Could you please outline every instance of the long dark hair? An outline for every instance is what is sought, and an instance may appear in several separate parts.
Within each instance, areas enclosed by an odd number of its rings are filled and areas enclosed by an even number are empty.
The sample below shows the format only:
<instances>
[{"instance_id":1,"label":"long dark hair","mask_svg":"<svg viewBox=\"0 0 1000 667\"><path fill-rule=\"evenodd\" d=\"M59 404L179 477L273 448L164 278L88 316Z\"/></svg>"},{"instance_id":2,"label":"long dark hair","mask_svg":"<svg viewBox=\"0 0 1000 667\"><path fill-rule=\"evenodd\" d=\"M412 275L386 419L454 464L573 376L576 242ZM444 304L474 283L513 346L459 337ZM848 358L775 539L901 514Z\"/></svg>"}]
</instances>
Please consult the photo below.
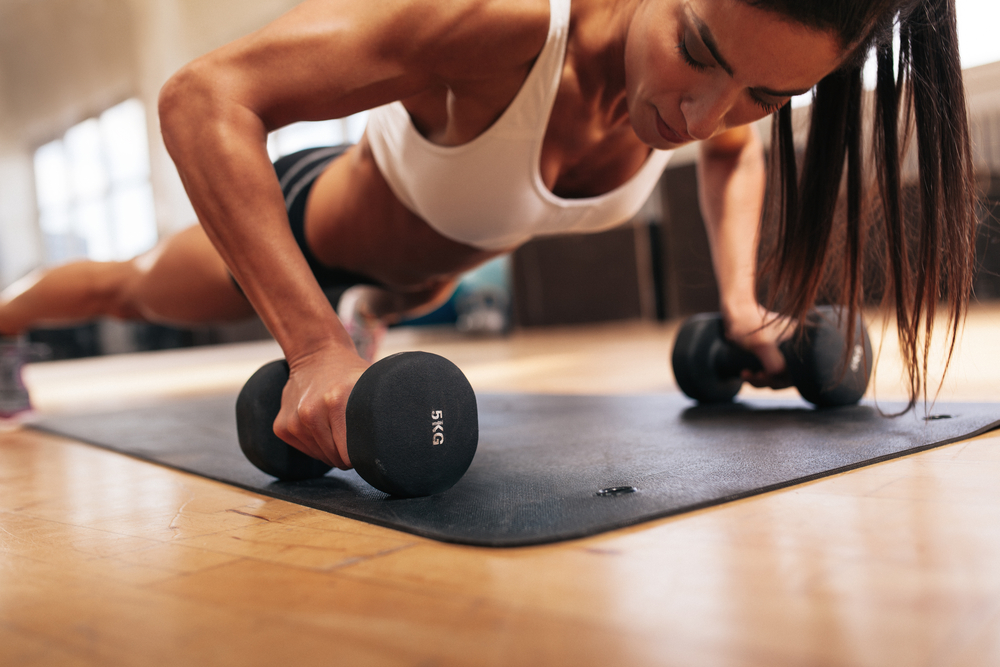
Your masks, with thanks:
<instances>
[{"instance_id":1,"label":"long dark hair","mask_svg":"<svg viewBox=\"0 0 1000 667\"><path fill-rule=\"evenodd\" d=\"M847 305L852 316L880 290L883 307L895 309L900 346L909 381L910 409L921 395L927 399L927 369L933 323L939 304L948 311L948 362L971 295L975 258L976 198L968 117L958 49L954 0L744 0L757 8L778 12L809 27L837 33L850 54L841 68L819 82L814 91L810 127L801 166L797 164L790 104L774 115L766 223L771 225L773 243L762 245L759 276L772 308L802 321L817 299ZM904 188L904 159L914 134L919 175L917 188ZM877 62L877 82L873 94L863 91L862 66L872 52ZM866 188L864 126L870 125L875 188ZM874 113L866 115L863 102L873 97ZM898 27L898 53L894 53L893 26Z\"/></svg>"}]
</instances>

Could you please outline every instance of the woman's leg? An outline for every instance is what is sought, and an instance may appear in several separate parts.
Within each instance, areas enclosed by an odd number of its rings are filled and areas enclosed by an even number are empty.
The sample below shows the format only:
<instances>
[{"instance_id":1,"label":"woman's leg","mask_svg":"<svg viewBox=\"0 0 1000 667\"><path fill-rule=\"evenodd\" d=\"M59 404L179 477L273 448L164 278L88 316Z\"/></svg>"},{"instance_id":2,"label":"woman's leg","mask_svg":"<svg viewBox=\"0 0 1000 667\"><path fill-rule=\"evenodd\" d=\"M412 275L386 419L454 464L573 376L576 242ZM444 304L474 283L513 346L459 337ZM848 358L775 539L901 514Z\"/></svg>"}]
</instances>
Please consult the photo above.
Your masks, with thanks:
<instances>
[{"instance_id":1,"label":"woman's leg","mask_svg":"<svg viewBox=\"0 0 1000 667\"><path fill-rule=\"evenodd\" d=\"M109 308L113 286L121 282L124 271L123 263L116 262L74 261L48 270L37 270L14 283L0 294L0 333L13 336L38 325L70 325L105 313Z\"/></svg>"},{"instance_id":2,"label":"woman's leg","mask_svg":"<svg viewBox=\"0 0 1000 667\"><path fill-rule=\"evenodd\" d=\"M32 273L0 293L0 334L13 335L34 327L68 325L103 316L179 325L195 325L244 319L254 314L251 306L232 281L224 264L200 226L196 225L162 241L154 249L132 260L121 262L102 262L80 261Z\"/></svg>"}]
</instances>

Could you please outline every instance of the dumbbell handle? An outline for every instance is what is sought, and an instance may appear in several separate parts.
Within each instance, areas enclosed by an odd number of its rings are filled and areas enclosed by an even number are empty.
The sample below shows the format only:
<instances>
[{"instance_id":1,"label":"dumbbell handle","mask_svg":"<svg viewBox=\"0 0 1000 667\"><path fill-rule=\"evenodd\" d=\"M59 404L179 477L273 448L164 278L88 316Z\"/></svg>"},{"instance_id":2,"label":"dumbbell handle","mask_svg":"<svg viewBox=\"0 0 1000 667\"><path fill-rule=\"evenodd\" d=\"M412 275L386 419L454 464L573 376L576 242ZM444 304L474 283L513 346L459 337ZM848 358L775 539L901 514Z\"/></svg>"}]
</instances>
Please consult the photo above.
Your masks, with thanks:
<instances>
[{"instance_id":1,"label":"dumbbell handle","mask_svg":"<svg viewBox=\"0 0 1000 667\"><path fill-rule=\"evenodd\" d=\"M716 376L720 379L739 378L744 370L756 372L763 370L763 365L757 356L745 349L727 340L721 340L713 348L711 366Z\"/></svg>"}]
</instances>

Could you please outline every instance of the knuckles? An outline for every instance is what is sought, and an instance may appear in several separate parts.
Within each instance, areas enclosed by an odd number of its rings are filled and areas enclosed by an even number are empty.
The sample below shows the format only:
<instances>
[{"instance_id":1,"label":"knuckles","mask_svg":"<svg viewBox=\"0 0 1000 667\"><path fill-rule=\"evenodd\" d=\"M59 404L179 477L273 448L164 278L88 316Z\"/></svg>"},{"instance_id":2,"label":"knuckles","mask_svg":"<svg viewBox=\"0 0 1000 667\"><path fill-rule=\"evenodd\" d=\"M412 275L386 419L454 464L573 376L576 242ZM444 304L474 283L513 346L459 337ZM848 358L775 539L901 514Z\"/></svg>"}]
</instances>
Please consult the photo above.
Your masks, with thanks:
<instances>
[{"instance_id":1,"label":"knuckles","mask_svg":"<svg viewBox=\"0 0 1000 667\"><path fill-rule=\"evenodd\" d=\"M342 432L345 421L346 402L351 390L349 386L337 386L322 393L316 392L307 392L297 398L290 391L285 397L293 405L283 408L274 424L274 431L277 436L314 458L320 459L340 469L350 468L338 449L337 434ZM292 389L286 385L286 391Z\"/></svg>"}]
</instances>

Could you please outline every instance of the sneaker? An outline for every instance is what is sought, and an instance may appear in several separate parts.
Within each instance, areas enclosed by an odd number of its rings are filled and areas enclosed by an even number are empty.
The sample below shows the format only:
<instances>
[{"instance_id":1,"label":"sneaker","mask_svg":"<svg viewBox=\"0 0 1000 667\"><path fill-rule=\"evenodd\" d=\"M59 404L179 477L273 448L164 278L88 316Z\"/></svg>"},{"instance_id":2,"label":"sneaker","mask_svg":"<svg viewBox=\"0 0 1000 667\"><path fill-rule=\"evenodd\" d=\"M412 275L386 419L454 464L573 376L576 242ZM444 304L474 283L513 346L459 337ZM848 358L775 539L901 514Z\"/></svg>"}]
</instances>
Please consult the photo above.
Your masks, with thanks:
<instances>
[{"instance_id":1,"label":"sneaker","mask_svg":"<svg viewBox=\"0 0 1000 667\"><path fill-rule=\"evenodd\" d=\"M23 382L22 375L22 370L31 353L30 346L21 339L10 337L5 337L0 340L0 418L8 419L29 411L32 407L28 391Z\"/></svg>"},{"instance_id":2,"label":"sneaker","mask_svg":"<svg viewBox=\"0 0 1000 667\"><path fill-rule=\"evenodd\" d=\"M507 332L510 328L509 305L509 298L506 291L495 287L485 286L462 292L456 299L456 308L457 314L456 327L461 333L488 335L499 335Z\"/></svg>"},{"instance_id":3,"label":"sneaker","mask_svg":"<svg viewBox=\"0 0 1000 667\"><path fill-rule=\"evenodd\" d=\"M347 332L350 336L360 357L371 364L374 360L388 327L380 320L364 313L360 307L360 299L364 288L352 288L345 291L341 297L337 309L338 316Z\"/></svg>"}]
</instances>

